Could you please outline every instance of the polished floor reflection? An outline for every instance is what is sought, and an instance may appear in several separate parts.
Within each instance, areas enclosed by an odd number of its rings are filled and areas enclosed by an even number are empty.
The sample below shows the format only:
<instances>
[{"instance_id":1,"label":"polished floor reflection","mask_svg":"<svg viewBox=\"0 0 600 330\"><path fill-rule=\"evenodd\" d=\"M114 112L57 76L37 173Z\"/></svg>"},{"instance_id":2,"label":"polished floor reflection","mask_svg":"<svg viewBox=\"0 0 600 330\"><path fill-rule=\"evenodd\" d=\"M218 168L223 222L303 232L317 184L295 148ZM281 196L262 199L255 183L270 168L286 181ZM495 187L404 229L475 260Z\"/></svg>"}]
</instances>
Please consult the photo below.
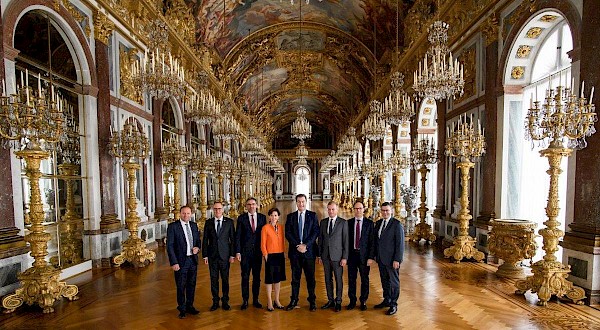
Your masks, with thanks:
<instances>
[{"instance_id":1,"label":"polished floor reflection","mask_svg":"<svg viewBox=\"0 0 600 330\"><path fill-rule=\"evenodd\" d=\"M24 307L11 314L0 314L0 329L120 329L203 329L241 328L250 329L305 329L309 327L316 329L380 329L384 328L433 329L600 329L600 311L590 307L552 301L545 307L536 306L534 295L514 296L514 281L496 278L494 266L478 263L451 263L443 258L441 247L407 244L405 260L401 267L401 291L398 314L390 317L371 307L381 301L382 292L377 267L371 270L371 294L368 301L369 310L363 312L358 310L338 312L326 311L309 312L304 280L301 285L300 308L290 312L282 311L269 312L251 307L245 311L240 311L241 298L239 262L233 265L231 271L231 311L208 312L211 303L208 267L202 265L199 271L195 306L202 312L182 320L177 318L174 279L163 247L158 248L156 262L143 269L126 268L98 269L76 276L66 282L79 285L81 299L74 302L61 301L55 305L56 313L43 315L37 308ZM326 300L322 266L317 265L317 305L322 305ZM290 281L282 283L282 303L288 304L291 290ZM325 203L315 202L309 207L321 217L325 215ZM294 209L293 202L277 203L284 215ZM266 295L262 287L261 302L266 306ZM344 306L348 302L345 295Z\"/></svg>"}]
</instances>

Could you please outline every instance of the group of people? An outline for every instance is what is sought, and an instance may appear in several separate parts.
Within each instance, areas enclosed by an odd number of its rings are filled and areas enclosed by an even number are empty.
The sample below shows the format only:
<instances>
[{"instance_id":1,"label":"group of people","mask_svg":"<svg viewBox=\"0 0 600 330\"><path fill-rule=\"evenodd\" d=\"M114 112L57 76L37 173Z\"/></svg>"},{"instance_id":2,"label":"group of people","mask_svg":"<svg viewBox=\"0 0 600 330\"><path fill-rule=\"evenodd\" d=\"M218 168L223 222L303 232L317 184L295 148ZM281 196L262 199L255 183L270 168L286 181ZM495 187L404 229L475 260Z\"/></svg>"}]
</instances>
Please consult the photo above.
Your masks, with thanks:
<instances>
[{"instance_id":1,"label":"group of people","mask_svg":"<svg viewBox=\"0 0 600 330\"><path fill-rule=\"evenodd\" d=\"M250 293L250 274L252 274L252 287L253 307L263 308L259 300L261 271L264 259L265 263L264 279L268 297L267 310L283 309L292 310L298 306L301 277L304 272L308 293L309 311L316 311L315 278L315 263L323 264L328 301L320 309L334 309L337 313L342 309L343 269L346 265L348 272L348 310L356 308L359 302L361 311L367 310L366 302L369 295L369 277L370 267L375 261L378 265L383 289L383 301L373 307L377 309L388 308L385 314L392 315L396 313L400 287L399 270L403 258L404 244L404 231L400 222L391 216L392 204L386 202L381 205L381 219L375 223L364 216L364 205L360 200L353 204L354 217L346 221L337 215L338 209L336 202L329 202L327 206L328 217L318 222L316 213L306 209L307 197L300 193L296 198L297 211L287 214L285 226L279 224L280 211L276 208L269 209L267 216L257 212L258 204L255 198L248 198L246 202L246 212L238 217L236 227L233 220L223 216L223 205L220 201L213 204L214 217L206 220L202 241L196 223L191 222L191 207L183 206L180 211L181 220L169 224L167 234L167 250L170 264L175 274L179 317L183 318L188 314L199 314L193 305L200 250L204 263L209 266L212 300L211 312L220 307L229 311L229 267L237 259L241 266L242 310L248 309ZM292 293L290 303L285 307L280 303L280 283L286 280L286 271L284 249L284 235L289 245L288 256L292 271L291 278ZM360 295L357 300L357 278L360 273L361 280ZM222 287L222 297L219 296L219 279Z\"/></svg>"}]
</instances>

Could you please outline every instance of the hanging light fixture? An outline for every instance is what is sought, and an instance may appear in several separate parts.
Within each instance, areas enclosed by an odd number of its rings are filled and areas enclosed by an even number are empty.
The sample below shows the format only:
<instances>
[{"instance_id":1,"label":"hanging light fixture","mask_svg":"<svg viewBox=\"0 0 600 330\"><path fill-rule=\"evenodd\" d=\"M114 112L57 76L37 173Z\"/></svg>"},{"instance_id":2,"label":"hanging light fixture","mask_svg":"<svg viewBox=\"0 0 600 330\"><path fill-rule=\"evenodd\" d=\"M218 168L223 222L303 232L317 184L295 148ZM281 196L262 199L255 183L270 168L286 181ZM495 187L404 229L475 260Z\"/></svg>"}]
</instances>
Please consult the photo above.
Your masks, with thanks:
<instances>
[{"instance_id":1,"label":"hanging light fixture","mask_svg":"<svg viewBox=\"0 0 600 330\"><path fill-rule=\"evenodd\" d=\"M382 103L376 100L372 100L370 106L370 113L367 118L363 124L362 129L363 134L367 140L375 141L384 139L386 132L386 122L382 114Z\"/></svg>"},{"instance_id":2,"label":"hanging light fixture","mask_svg":"<svg viewBox=\"0 0 600 330\"><path fill-rule=\"evenodd\" d=\"M215 96L210 91L208 87L208 76L206 72L202 71L198 74L198 84L200 88L200 93L196 92L196 90L192 90L192 93L185 105L185 114L186 120L195 122L199 125L209 125L216 121L221 111L220 105Z\"/></svg>"},{"instance_id":3,"label":"hanging light fixture","mask_svg":"<svg viewBox=\"0 0 600 330\"><path fill-rule=\"evenodd\" d=\"M420 98L431 97L437 100L448 99L457 95L461 96L464 90L463 67L457 59L453 58L452 54L447 45L449 24L438 20L434 22L428 30L428 39L431 45L426 53L423 61L419 63L419 68L414 73L414 83L413 88Z\"/></svg>"},{"instance_id":4,"label":"hanging light fixture","mask_svg":"<svg viewBox=\"0 0 600 330\"><path fill-rule=\"evenodd\" d=\"M303 105L303 90L304 86L302 85L300 90L301 94L300 106L297 112L297 117L292 124L291 129L291 134L292 138L300 139L302 144L304 139L310 138L312 134L312 128L305 116L306 112L306 109ZM299 63L302 67L303 81L306 80L305 73L305 67L302 63L303 59L303 52L302 29L303 22L302 15L302 3L300 3L300 34L299 38L300 52L300 56Z\"/></svg>"},{"instance_id":5,"label":"hanging light fixture","mask_svg":"<svg viewBox=\"0 0 600 330\"><path fill-rule=\"evenodd\" d=\"M241 130L238 122L233 116L232 107L227 99L223 107L223 111L221 115L216 121L213 127L213 134L215 138L222 140L229 140L238 138L241 134L240 132Z\"/></svg>"},{"instance_id":6,"label":"hanging light fixture","mask_svg":"<svg viewBox=\"0 0 600 330\"><path fill-rule=\"evenodd\" d=\"M404 76L401 72L395 72L391 78L391 91L384 101L383 108L383 113L384 111L386 121L391 125L399 126L403 123L408 123L415 114L415 106L413 101L409 95L403 90Z\"/></svg>"}]
</instances>

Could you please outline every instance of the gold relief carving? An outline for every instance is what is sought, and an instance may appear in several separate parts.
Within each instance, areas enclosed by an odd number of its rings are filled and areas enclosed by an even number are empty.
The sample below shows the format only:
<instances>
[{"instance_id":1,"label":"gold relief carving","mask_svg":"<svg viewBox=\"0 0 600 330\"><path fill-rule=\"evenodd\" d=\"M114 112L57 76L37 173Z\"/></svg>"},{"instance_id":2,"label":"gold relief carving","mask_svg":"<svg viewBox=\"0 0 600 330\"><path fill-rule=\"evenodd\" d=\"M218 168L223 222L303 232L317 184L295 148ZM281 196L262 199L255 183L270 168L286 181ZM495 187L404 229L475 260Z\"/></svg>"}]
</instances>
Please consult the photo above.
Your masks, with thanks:
<instances>
[{"instance_id":1,"label":"gold relief carving","mask_svg":"<svg viewBox=\"0 0 600 330\"><path fill-rule=\"evenodd\" d=\"M467 49L460 55L459 59L462 63L464 68L464 91L462 95L456 99L456 103L459 103L475 95L476 93L476 50L475 46L470 47L472 48Z\"/></svg>"},{"instance_id":2,"label":"gold relief carving","mask_svg":"<svg viewBox=\"0 0 600 330\"><path fill-rule=\"evenodd\" d=\"M533 27L529 29L526 34L527 38L535 39L539 37L541 34L543 30L543 28L537 27Z\"/></svg>"},{"instance_id":3,"label":"gold relief carving","mask_svg":"<svg viewBox=\"0 0 600 330\"><path fill-rule=\"evenodd\" d=\"M423 126L429 126L430 122L430 119L422 119L421 124Z\"/></svg>"},{"instance_id":4,"label":"gold relief carving","mask_svg":"<svg viewBox=\"0 0 600 330\"><path fill-rule=\"evenodd\" d=\"M426 104L431 105L435 104L435 103L434 99L430 98L428 98L426 102Z\"/></svg>"},{"instance_id":5,"label":"gold relief carving","mask_svg":"<svg viewBox=\"0 0 600 330\"><path fill-rule=\"evenodd\" d=\"M552 22L554 21L559 17L557 16L549 14L546 14L548 15L543 15L540 19L540 21L545 22Z\"/></svg>"},{"instance_id":6,"label":"gold relief carving","mask_svg":"<svg viewBox=\"0 0 600 330\"><path fill-rule=\"evenodd\" d=\"M401 127L404 128L408 128L409 126L410 125L406 122L402 122L404 123L401 123Z\"/></svg>"},{"instance_id":7,"label":"gold relief carving","mask_svg":"<svg viewBox=\"0 0 600 330\"><path fill-rule=\"evenodd\" d=\"M491 221L492 230L489 235L488 248L497 257L505 261L498 269L496 273L499 277L520 278L524 278L525 276L523 269L520 265L522 260L532 258L535 254L537 247L535 240L535 229L538 225L533 222L525 220L503 219L496 219Z\"/></svg>"},{"instance_id":8,"label":"gold relief carving","mask_svg":"<svg viewBox=\"0 0 600 330\"><path fill-rule=\"evenodd\" d=\"M510 25L514 25L521 17L525 15L527 16L536 11L537 6L536 1L538 0L523 0L521 4L513 11L510 16L509 23Z\"/></svg>"},{"instance_id":9,"label":"gold relief carving","mask_svg":"<svg viewBox=\"0 0 600 330\"><path fill-rule=\"evenodd\" d=\"M498 40L499 32L499 25L498 18L494 12L486 21L481 27L481 31L484 37L486 46L488 46L494 42Z\"/></svg>"},{"instance_id":10,"label":"gold relief carving","mask_svg":"<svg viewBox=\"0 0 600 330\"><path fill-rule=\"evenodd\" d=\"M195 44L195 21L190 11L184 0L176 0L171 2L171 6L167 10L165 16L166 20L170 25L174 27L174 31L186 42L191 46L191 45Z\"/></svg>"},{"instance_id":11,"label":"gold relief carving","mask_svg":"<svg viewBox=\"0 0 600 330\"><path fill-rule=\"evenodd\" d=\"M516 66L512 68L511 74L511 78L514 79L519 79L523 78L525 72L525 68L522 66Z\"/></svg>"},{"instance_id":12,"label":"gold relief carving","mask_svg":"<svg viewBox=\"0 0 600 330\"><path fill-rule=\"evenodd\" d=\"M136 49L127 49L124 45L120 44L119 49L119 58L120 80L120 94L140 104L144 101L140 90L136 89L132 78L131 65L135 62L137 58L136 53L137 53Z\"/></svg>"},{"instance_id":13,"label":"gold relief carving","mask_svg":"<svg viewBox=\"0 0 600 330\"><path fill-rule=\"evenodd\" d=\"M408 13L404 21L404 29L407 49L411 47L413 44L422 34L427 33L428 26L432 23L434 16L433 8L437 7L435 0L426 0L424 1L416 1L408 12Z\"/></svg>"},{"instance_id":14,"label":"gold relief carving","mask_svg":"<svg viewBox=\"0 0 600 330\"><path fill-rule=\"evenodd\" d=\"M68 0L54 0L54 9L59 12L61 4L69 13L74 19L74 20L78 22L80 26L85 33L85 35L89 37L91 33L91 29L88 23L88 16L83 13L77 8L72 5Z\"/></svg>"},{"instance_id":15,"label":"gold relief carving","mask_svg":"<svg viewBox=\"0 0 600 330\"><path fill-rule=\"evenodd\" d=\"M406 131L401 131L400 134L401 137L408 137L408 132Z\"/></svg>"},{"instance_id":16,"label":"gold relief carving","mask_svg":"<svg viewBox=\"0 0 600 330\"><path fill-rule=\"evenodd\" d=\"M277 61L279 66L287 69L288 73L288 79L282 84L282 88L287 89L295 89L300 88L312 90L319 90L319 83L312 78L314 71L318 68L322 66L322 54L310 52L309 53L289 52L277 52Z\"/></svg>"},{"instance_id":17,"label":"gold relief carving","mask_svg":"<svg viewBox=\"0 0 600 330\"><path fill-rule=\"evenodd\" d=\"M529 55L531 51L531 47L527 45L520 45L518 49L516 54L517 58L527 58Z\"/></svg>"},{"instance_id":18,"label":"gold relief carving","mask_svg":"<svg viewBox=\"0 0 600 330\"><path fill-rule=\"evenodd\" d=\"M114 23L104 14L98 11L94 12L94 37L98 40L108 46L108 39L114 28Z\"/></svg>"},{"instance_id":19,"label":"gold relief carving","mask_svg":"<svg viewBox=\"0 0 600 330\"><path fill-rule=\"evenodd\" d=\"M432 108L428 107L426 107L423 112L424 112L424 114L428 115L432 113Z\"/></svg>"}]
</instances>

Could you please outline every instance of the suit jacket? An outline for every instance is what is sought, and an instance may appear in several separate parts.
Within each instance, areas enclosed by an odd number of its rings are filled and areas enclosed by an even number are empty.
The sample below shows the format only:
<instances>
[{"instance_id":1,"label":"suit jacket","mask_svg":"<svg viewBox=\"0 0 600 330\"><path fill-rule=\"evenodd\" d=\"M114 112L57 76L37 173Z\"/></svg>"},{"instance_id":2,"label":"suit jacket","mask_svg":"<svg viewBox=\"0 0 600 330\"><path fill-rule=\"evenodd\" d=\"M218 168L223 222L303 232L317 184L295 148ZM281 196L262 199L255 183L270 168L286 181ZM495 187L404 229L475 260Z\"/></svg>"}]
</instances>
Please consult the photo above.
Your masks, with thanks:
<instances>
[{"instance_id":1,"label":"suit jacket","mask_svg":"<svg viewBox=\"0 0 600 330\"><path fill-rule=\"evenodd\" d=\"M167 232L167 251L170 264L172 266L176 264L183 266L183 262L187 255L188 246L185 237L184 229L180 221L174 221L168 225ZM192 243L193 247L197 247L200 248L201 244L200 235L196 222L189 221L190 229L191 229L193 242ZM192 254L192 258L197 265L198 262L198 254Z\"/></svg>"},{"instance_id":2,"label":"suit jacket","mask_svg":"<svg viewBox=\"0 0 600 330\"><path fill-rule=\"evenodd\" d=\"M372 259L375 260L375 244L374 223L369 219L364 216L361 222L361 234L359 244L359 248L360 262L366 265L368 259ZM348 227L349 245L351 250L354 249L354 239L356 222L355 218L348 219Z\"/></svg>"},{"instance_id":3,"label":"suit jacket","mask_svg":"<svg viewBox=\"0 0 600 330\"><path fill-rule=\"evenodd\" d=\"M255 219L255 232L252 232L252 227L250 221L250 217L248 213L244 213L237 218L236 237L236 245L235 252L239 253L243 256L261 256L261 234L262 228L266 223L266 216L258 212Z\"/></svg>"},{"instance_id":4,"label":"suit jacket","mask_svg":"<svg viewBox=\"0 0 600 330\"><path fill-rule=\"evenodd\" d=\"M307 251L303 254L297 251L296 246L301 244L298 229L298 210L287 215L285 226L285 237L289 244L288 258L296 258L304 256L306 258L312 259L316 258L318 251L316 243L319 233L319 227L317 218L315 212L307 210L304 211L303 242L301 242L307 246Z\"/></svg>"},{"instance_id":5,"label":"suit jacket","mask_svg":"<svg viewBox=\"0 0 600 330\"><path fill-rule=\"evenodd\" d=\"M374 232L376 243L376 254L377 262L391 267L394 260L402 263L404 250L404 230L402 224L396 219L392 217L383 231L380 237L378 237L379 230L383 223L383 219L377 221Z\"/></svg>"},{"instance_id":6,"label":"suit jacket","mask_svg":"<svg viewBox=\"0 0 600 330\"><path fill-rule=\"evenodd\" d=\"M347 220L337 217L334 224L333 230L331 233L327 233L329 225L329 218L321 219L320 227L319 246L319 250L321 258L329 260L338 261L342 259L348 259L349 249L349 241Z\"/></svg>"},{"instance_id":7,"label":"suit jacket","mask_svg":"<svg viewBox=\"0 0 600 330\"><path fill-rule=\"evenodd\" d=\"M220 258L221 260L225 261L234 256L235 242L235 235L234 220L223 216L223 221L221 225L220 235L217 235L216 230L215 218L207 219L204 228L204 236L202 248L202 254L203 258L216 259Z\"/></svg>"}]
</instances>

